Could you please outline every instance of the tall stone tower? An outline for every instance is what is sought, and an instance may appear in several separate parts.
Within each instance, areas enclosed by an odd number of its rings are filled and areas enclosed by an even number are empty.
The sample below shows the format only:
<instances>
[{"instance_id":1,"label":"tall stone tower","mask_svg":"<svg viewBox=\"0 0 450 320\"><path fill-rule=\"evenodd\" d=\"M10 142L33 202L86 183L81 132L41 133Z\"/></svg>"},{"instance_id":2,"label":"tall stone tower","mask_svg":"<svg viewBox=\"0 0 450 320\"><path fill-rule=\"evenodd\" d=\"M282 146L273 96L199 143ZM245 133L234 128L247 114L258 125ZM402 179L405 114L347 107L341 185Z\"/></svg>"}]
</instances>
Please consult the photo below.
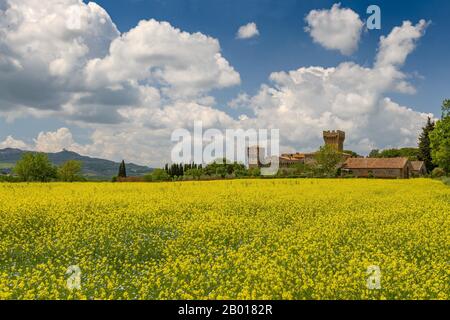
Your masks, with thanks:
<instances>
[{"instance_id":1,"label":"tall stone tower","mask_svg":"<svg viewBox=\"0 0 450 320\"><path fill-rule=\"evenodd\" d=\"M262 165L262 160L264 157L265 149L261 147L257 146L247 147L247 160L249 168L249 169L254 168L260 168Z\"/></svg>"},{"instance_id":2,"label":"tall stone tower","mask_svg":"<svg viewBox=\"0 0 450 320\"><path fill-rule=\"evenodd\" d=\"M333 130L334 131L324 131L323 133L323 137L326 145L331 145L336 150L343 153L345 137L345 132L338 130L337 131Z\"/></svg>"}]
</instances>

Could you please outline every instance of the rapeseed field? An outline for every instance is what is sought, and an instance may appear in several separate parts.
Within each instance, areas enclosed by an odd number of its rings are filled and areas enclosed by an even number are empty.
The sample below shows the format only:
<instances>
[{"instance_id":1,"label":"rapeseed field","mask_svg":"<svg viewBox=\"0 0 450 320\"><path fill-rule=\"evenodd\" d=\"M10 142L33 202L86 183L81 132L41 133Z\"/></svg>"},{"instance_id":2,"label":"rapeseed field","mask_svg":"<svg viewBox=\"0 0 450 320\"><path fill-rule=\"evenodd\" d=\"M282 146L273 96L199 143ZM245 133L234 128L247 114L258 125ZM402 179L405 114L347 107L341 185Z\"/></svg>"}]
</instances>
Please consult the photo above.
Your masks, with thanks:
<instances>
[{"instance_id":1,"label":"rapeseed field","mask_svg":"<svg viewBox=\"0 0 450 320\"><path fill-rule=\"evenodd\" d=\"M439 182L428 179L400 180L242 180L209 182L151 183L0 184L0 299L450 299L450 188Z\"/></svg>"}]
</instances>

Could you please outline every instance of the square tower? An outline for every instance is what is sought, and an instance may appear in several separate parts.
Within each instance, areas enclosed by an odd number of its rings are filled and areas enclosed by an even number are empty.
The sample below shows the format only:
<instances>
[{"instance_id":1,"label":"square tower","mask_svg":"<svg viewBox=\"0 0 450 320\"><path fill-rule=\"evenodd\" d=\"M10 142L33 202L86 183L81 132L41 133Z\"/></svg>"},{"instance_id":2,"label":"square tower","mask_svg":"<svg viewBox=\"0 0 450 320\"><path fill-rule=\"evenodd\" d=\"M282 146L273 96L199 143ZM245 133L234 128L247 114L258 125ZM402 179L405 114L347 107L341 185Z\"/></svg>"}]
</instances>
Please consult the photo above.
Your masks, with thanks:
<instances>
[{"instance_id":1,"label":"square tower","mask_svg":"<svg viewBox=\"0 0 450 320\"><path fill-rule=\"evenodd\" d=\"M264 159L265 149L261 147L257 146L247 147L247 159L249 168L260 168L262 165L262 159Z\"/></svg>"},{"instance_id":2,"label":"square tower","mask_svg":"<svg viewBox=\"0 0 450 320\"><path fill-rule=\"evenodd\" d=\"M332 131L324 131L323 133L323 137L326 145L330 145L331 146L336 150L343 153L345 137L345 132L338 130L334 130Z\"/></svg>"}]
</instances>

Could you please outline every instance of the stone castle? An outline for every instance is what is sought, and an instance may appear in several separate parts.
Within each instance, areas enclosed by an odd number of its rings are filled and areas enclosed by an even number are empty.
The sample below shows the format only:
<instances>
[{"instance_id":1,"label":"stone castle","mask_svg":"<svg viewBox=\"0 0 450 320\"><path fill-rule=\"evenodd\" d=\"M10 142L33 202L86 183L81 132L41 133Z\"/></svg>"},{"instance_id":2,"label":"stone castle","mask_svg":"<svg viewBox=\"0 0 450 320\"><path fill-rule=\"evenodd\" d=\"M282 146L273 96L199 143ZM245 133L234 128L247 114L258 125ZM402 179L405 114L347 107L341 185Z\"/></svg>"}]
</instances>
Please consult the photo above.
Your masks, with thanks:
<instances>
[{"instance_id":1,"label":"stone castle","mask_svg":"<svg viewBox=\"0 0 450 320\"><path fill-rule=\"evenodd\" d=\"M344 153L344 143L346 136L344 131L337 130L331 131L323 131L323 138L326 145L330 146L341 154L343 158L343 162L339 166L343 175L350 175L354 177L361 177L366 178L370 177L385 178L400 178L419 177L427 174L427 170L423 161L411 161L407 158L403 157L391 158L366 158L358 156L352 157L352 154ZM310 153L301 153L297 152L292 154L282 154L279 158L279 168L287 168L297 164L314 164L316 152ZM248 158L249 168L257 168L263 166L266 158L264 148L257 146L248 148Z\"/></svg>"},{"instance_id":2,"label":"stone castle","mask_svg":"<svg viewBox=\"0 0 450 320\"><path fill-rule=\"evenodd\" d=\"M313 163L314 161L315 153L301 153L297 152L292 154L282 154L279 158L279 163L280 167L288 167L295 164L302 163ZM335 130L331 131L323 131L323 137L325 145L329 145L339 152L343 153L344 150L345 132L340 130ZM263 161L262 161L265 157L265 149L258 146L248 147L247 153L249 168L261 167Z\"/></svg>"}]
</instances>

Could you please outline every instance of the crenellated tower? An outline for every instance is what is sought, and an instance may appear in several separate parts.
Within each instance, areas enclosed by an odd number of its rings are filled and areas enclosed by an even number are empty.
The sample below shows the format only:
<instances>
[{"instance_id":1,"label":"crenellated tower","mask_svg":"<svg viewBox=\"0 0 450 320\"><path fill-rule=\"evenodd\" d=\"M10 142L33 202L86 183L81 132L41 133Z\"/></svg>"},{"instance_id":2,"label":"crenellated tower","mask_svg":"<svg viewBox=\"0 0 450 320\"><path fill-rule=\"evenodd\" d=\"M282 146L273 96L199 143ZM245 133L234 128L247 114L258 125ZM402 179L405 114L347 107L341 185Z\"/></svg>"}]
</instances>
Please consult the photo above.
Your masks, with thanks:
<instances>
[{"instance_id":1,"label":"crenellated tower","mask_svg":"<svg viewBox=\"0 0 450 320\"><path fill-rule=\"evenodd\" d=\"M331 145L336 150L343 153L345 137L345 132L338 130L334 130L332 131L324 131L323 133L323 137L326 145Z\"/></svg>"}]
</instances>

